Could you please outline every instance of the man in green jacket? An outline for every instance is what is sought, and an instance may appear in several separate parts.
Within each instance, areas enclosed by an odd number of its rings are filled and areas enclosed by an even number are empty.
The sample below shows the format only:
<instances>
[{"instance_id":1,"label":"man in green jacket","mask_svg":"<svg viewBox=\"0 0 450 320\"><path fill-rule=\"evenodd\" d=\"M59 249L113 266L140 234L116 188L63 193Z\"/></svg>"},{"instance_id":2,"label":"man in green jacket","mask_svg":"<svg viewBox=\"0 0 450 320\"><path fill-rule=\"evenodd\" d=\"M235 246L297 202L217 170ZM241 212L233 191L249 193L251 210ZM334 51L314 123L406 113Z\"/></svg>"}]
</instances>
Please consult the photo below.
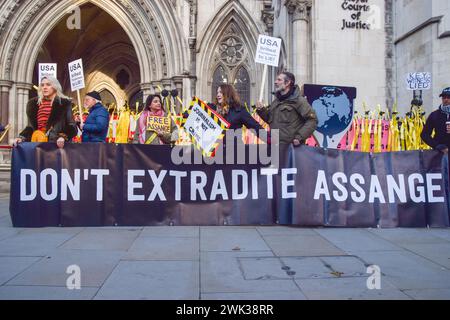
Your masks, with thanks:
<instances>
[{"instance_id":1,"label":"man in green jacket","mask_svg":"<svg viewBox=\"0 0 450 320\"><path fill-rule=\"evenodd\" d=\"M304 144L317 128L318 122L317 116L314 110L305 98L301 94L300 89L295 82L295 77L292 73L286 72L281 72L278 76L275 82L275 94L276 98L269 107L264 107L260 101L257 105L257 111L261 118L269 124L271 129L279 129L279 134L280 144L291 144L298 146Z\"/></svg>"}]
</instances>

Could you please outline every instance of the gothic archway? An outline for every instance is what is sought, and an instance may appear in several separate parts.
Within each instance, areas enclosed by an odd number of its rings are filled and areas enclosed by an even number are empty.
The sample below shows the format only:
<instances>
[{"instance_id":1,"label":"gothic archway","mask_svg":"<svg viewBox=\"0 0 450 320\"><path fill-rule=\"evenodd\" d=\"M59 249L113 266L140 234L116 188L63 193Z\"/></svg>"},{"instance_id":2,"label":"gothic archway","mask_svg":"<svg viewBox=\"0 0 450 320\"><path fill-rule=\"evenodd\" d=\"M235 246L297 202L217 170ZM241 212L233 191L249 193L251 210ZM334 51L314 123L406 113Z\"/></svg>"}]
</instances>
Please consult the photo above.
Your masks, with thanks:
<instances>
[{"instance_id":1,"label":"gothic archway","mask_svg":"<svg viewBox=\"0 0 450 320\"><path fill-rule=\"evenodd\" d=\"M183 39L180 24L176 21L168 0L150 2L121 0L76 0L72 1L36 0L31 3L12 0L5 0L3 15L5 19L0 28L0 40L3 44L0 48L0 87L7 92L8 98L1 99L8 102L7 107L2 107L2 115L6 114L9 123L13 124L14 129L11 135L16 135L19 129L24 127L26 121L25 106L32 88L35 63L38 58L40 49L50 33L56 25L73 13L73 9L80 7L87 3L91 3L107 13L118 23L128 37L135 51L140 75L140 87L146 96L152 91L153 83L160 83L165 79L173 84L176 77L180 77L186 68L187 60L186 56L187 40Z\"/></svg>"},{"instance_id":2,"label":"gothic archway","mask_svg":"<svg viewBox=\"0 0 450 320\"><path fill-rule=\"evenodd\" d=\"M213 20L209 22L199 38L198 52L200 52L199 61L199 69L203 73L197 84L197 94L207 97L211 95L214 85L214 74L219 66L223 67L227 76L234 85L237 78L238 72L243 68L247 73L248 77L248 81L245 85L248 91L248 102L257 100L258 80L262 74L262 66L255 64L254 59L256 51L258 35L263 33L255 22L252 17L239 1L233 0L228 2L218 11ZM243 92L243 86L239 88Z\"/></svg>"}]
</instances>

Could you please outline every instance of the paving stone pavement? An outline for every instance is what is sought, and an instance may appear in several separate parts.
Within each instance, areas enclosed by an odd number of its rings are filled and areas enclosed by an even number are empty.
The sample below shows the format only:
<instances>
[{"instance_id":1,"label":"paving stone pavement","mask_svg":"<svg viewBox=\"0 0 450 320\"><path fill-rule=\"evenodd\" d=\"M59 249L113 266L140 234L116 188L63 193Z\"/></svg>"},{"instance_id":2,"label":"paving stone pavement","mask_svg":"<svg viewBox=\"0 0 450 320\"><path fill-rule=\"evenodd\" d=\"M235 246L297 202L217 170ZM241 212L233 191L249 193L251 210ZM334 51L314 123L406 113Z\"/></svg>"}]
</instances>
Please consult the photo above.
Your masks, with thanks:
<instances>
[{"instance_id":1,"label":"paving stone pavement","mask_svg":"<svg viewBox=\"0 0 450 320\"><path fill-rule=\"evenodd\" d=\"M450 229L305 229L278 226L272 227L158 227L102 228L52 228L30 229L13 228L10 221L8 196L2 195L0 199L0 300L19 299L108 299L256 300L364 299L435 299L450 300ZM374 264L380 268L380 289L369 290L367 283L374 284L366 270ZM81 290L68 290L67 285L73 284L74 266L81 271Z\"/></svg>"}]
</instances>

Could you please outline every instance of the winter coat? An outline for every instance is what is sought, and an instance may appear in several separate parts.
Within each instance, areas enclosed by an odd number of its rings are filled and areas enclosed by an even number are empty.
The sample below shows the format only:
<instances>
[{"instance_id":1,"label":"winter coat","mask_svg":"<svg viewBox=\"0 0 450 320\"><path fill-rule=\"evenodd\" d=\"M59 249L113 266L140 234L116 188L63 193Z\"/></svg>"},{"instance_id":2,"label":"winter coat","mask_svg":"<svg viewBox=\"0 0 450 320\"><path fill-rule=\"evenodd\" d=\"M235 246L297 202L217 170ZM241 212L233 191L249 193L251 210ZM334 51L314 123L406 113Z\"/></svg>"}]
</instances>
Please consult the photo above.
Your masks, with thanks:
<instances>
[{"instance_id":1,"label":"winter coat","mask_svg":"<svg viewBox=\"0 0 450 320\"><path fill-rule=\"evenodd\" d=\"M83 128L82 141L83 143L88 142L106 142L106 139L109 127L109 114L105 107L100 103L96 103L90 110L89 115L86 120Z\"/></svg>"},{"instance_id":2,"label":"winter coat","mask_svg":"<svg viewBox=\"0 0 450 320\"><path fill-rule=\"evenodd\" d=\"M447 133L446 126L446 122L450 120L450 115L442 111L440 106L439 109L431 113L426 122L421 135L422 140L428 145L434 149L441 150L446 148L450 148L450 134ZM432 136L433 129L435 131L435 135L433 138Z\"/></svg>"},{"instance_id":3,"label":"winter coat","mask_svg":"<svg viewBox=\"0 0 450 320\"><path fill-rule=\"evenodd\" d=\"M301 95L299 87L297 85L288 97L283 98L279 96L273 101L269 107L258 111L258 113L264 121L266 121L270 126L271 130L278 129L279 133L280 144L288 144L292 143L294 139L298 139L301 143L305 143L308 138L313 134L317 127L318 121L316 113L306 99Z\"/></svg>"},{"instance_id":4,"label":"winter coat","mask_svg":"<svg viewBox=\"0 0 450 320\"><path fill-rule=\"evenodd\" d=\"M72 104L70 100L58 97L56 97L53 102L51 112L49 116L46 128L48 135L48 142L56 142L61 136L67 141L69 141L76 136L77 131L75 122L73 118L72 109ZM28 120L28 126L20 133L20 137L26 142L30 142L34 131L38 130L38 124L37 120L39 107L38 102L38 97L32 99L27 103L26 112Z\"/></svg>"}]
</instances>

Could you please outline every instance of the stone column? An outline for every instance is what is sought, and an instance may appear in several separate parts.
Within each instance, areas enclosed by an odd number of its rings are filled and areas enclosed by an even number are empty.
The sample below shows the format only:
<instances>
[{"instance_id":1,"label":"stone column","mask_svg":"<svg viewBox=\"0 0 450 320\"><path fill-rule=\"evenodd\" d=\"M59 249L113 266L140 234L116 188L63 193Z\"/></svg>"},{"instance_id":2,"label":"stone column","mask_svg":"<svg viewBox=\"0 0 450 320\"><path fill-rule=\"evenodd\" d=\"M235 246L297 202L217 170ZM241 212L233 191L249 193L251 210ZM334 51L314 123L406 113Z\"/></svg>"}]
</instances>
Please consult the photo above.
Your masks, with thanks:
<instances>
[{"instance_id":1,"label":"stone column","mask_svg":"<svg viewBox=\"0 0 450 320\"><path fill-rule=\"evenodd\" d=\"M149 95L153 93L154 91L152 83L142 83L141 85L141 89L143 93L143 102L145 106L146 99Z\"/></svg>"},{"instance_id":2,"label":"stone column","mask_svg":"<svg viewBox=\"0 0 450 320\"><path fill-rule=\"evenodd\" d=\"M197 31L198 9L198 0L189 0L190 9L189 28L189 34L188 41L190 57L190 70L185 70L188 71L187 76L190 76L190 87L187 94L192 95L196 94L197 78L196 79L197 69Z\"/></svg>"},{"instance_id":3,"label":"stone column","mask_svg":"<svg viewBox=\"0 0 450 320\"><path fill-rule=\"evenodd\" d=\"M26 106L29 100L29 93L33 88L33 84L20 82L15 84L16 90L16 98L14 114L15 123L14 130L17 136L28 124L28 120L26 112Z\"/></svg>"},{"instance_id":4,"label":"stone column","mask_svg":"<svg viewBox=\"0 0 450 320\"><path fill-rule=\"evenodd\" d=\"M178 92L178 96L179 96L181 100L183 96L183 77L179 76L173 78L174 85ZM180 112L181 108L181 105L177 98L175 101L176 107L176 111L179 112Z\"/></svg>"},{"instance_id":5,"label":"stone column","mask_svg":"<svg viewBox=\"0 0 450 320\"><path fill-rule=\"evenodd\" d=\"M261 13L261 20L263 21L266 28L265 32L266 31L268 35L273 36L274 26L274 10L272 6L272 1L268 1L266 0L263 4L263 9ZM274 91L274 86L275 74L273 74L277 71L273 68L272 67L268 68L268 77L266 80L268 79L267 84L268 89L269 90L265 91L269 93ZM253 99L256 100L257 98Z\"/></svg>"},{"instance_id":6,"label":"stone column","mask_svg":"<svg viewBox=\"0 0 450 320\"><path fill-rule=\"evenodd\" d=\"M292 16L292 32L293 36L292 57L292 71L295 75L297 79L297 83L301 86L310 81L309 62L309 41L310 37L309 33L310 11L312 4L312 0L286 0L285 4L289 12Z\"/></svg>"},{"instance_id":7,"label":"stone column","mask_svg":"<svg viewBox=\"0 0 450 320\"><path fill-rule=\"evenodd\" d=\"M170 91L173 89L172 86L172 80L170 79L162 79L162 89L165 90L163 89Z\"/></svg>"},{"instance_id":8,"label":"stone column","mask_svg":"<svg viewBox=\"0 0 450 320\"><path fill-rule=\"evenodd\" d=\"M0 124L4 125L5 126L11 122L9 118L9 100L10 90L12 86L12 81L0 80ZM8 134L3 141L4 144L7 144L10 135Z\"/></svg>"}]
</instances>

